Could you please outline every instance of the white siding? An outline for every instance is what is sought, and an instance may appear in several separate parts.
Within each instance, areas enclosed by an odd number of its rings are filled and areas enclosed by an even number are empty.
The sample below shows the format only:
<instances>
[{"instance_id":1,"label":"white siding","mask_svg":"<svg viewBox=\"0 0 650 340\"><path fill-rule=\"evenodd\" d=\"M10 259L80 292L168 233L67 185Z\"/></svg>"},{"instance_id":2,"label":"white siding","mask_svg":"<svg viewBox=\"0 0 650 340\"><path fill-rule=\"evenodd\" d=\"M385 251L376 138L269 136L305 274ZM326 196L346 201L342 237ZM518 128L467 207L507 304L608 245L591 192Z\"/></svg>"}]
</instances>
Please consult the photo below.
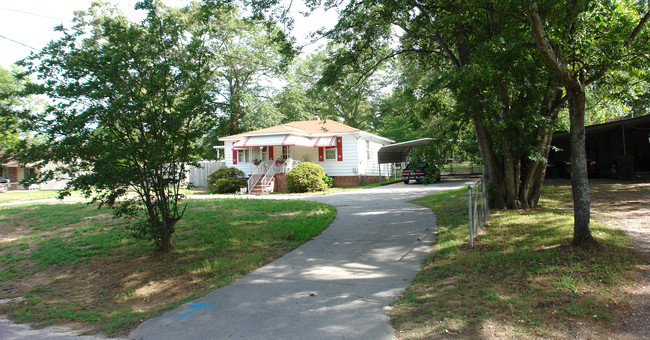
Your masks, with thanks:
<instances>
[{"instance_id":1,"label":"white siding","mask_svg":"<svg viewBox=\"0 0 650 340\"><path fill-rule=\"evenodd\" d=\"M370 160L367 159L366 148L367 136L346 134L342 136L342 162L335 159L327 159L322 162L318 162L318 148L291 147L291 155L294 160L301 161L308 161L321 165L329 176L378 176L377 153L382 144L375 140L370 139ZM233 166L232 161L232 142L225 142L225 156L226 166ZM245 172L247 175L252 173L256 167L250 163L239 162L235 167ZM282 147L276 146L273 151L274 160L282 157ZM251 159L259 157L259 151L254 150ZM382 175L385 175L386 168L382 167Z\"/></svg>"},{"instance_id":2,"label":"white siding","mask_svg":"<svg viewBox=\"0 0 650 340\"><path fill-rule=\"evenodd\" d=\"M378 157L378 152L382 145L382 144L374 140L370 140L363 137L356 142L358 150L357 152L359 161L359 174L366 176L379 176ZM382 169L381 174L386 175L388 171L388 165L382 165ZM368 159L367 147L368 143L370 148L370 158Z\"/></svg>"},{"instance_id":3,"label":"white siding","mask_svg":"<svg viewBox=\"0 0 650 340\"><path fill-rule=\"evenodd\" d=\"M230 167L234 167L244 172L246 176L251 174L255 171L256 167L250 162L239 162L235 165L233 165L233 155L232 146L233 142L225 142L225 160L226 166ZM254 156L249 156L249 161L256 157Z\"/></svg>"},{"instance_id":4,"label":"white siding","mask_svg":"<svg viewBox=\"0 0 650 340\"><path fill-rule=\"evenodd\" d=\"M351 135L342 135L342 162L335 159L327 160L315 163L322 165L325 170L326 174L330 176L354 176L359 175L353 170L359 167L358 166L357 141L355 136ZM318 149L316 149L316 160L318 160Z\"/></svg>"}]
</instances>

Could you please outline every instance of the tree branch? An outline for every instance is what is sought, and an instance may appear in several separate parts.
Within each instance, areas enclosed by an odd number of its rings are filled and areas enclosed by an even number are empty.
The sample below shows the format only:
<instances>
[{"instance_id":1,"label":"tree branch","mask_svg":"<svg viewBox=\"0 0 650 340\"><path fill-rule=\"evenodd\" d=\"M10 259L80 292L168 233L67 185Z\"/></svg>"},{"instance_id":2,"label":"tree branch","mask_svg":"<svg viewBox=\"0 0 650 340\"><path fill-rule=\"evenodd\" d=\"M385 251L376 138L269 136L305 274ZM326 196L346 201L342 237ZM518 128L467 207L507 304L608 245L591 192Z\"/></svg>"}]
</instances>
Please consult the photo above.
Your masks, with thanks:
<instances>
[{"instance_id":1,"label":"tree branch","mask_svg":"<svg viewBox=\"0 0 650 340\"><path fill-rule=\"evenodd\" d=\"M626 42L623 47L626 49L629 48L632 43L642 30L647 21L650 19L650 12L646 12L646 13L637 25ZM598 80L603 77L606 73L609 67L604 65L600 70L586 81L584 85L588 85Z\"/></svg>"},{"instance_id":2,"label":"tree branch","mask_svg":"<svg viewBox=\"0 0 650 340\"><path fill-rule=\"evenodd\" d=\"M580 90L582 87L578 79L572 76L565 61L562 60L556 53L551 44L550 39L546 33L542 23L542 20L539 14L537 3L533 3L529 8L527 12L531 27L536 43L537 50L541 53L543 57L547 62L550 67L562 80L565 85L566 86L574 90Z\"/></svg>"}]
</instances>

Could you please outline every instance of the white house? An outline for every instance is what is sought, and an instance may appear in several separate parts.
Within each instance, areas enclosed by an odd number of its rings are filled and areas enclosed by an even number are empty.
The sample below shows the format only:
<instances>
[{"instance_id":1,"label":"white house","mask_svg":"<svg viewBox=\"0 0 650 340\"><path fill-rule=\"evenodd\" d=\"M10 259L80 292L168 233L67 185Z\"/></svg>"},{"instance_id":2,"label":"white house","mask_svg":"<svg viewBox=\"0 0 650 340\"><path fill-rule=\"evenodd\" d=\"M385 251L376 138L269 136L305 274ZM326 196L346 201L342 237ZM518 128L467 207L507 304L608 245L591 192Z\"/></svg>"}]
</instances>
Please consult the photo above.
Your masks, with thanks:
<instances>
[{"instance_id":1,"label":"white house","mask_svg":"<svg viewBox=\"0 0 650 340\"><path fill-rule=\"evenodd\" d=\"M311 121L297 121L235 135L220 138L224 143L226 165L238 168L250 177L248 190L252 192L256 190L273 190L273 186L280 191L284 190L284 174L300 162L313 162L322 166L329 177L333 177L335 186L347 186L358 185L361 181L372 182L379 180L380 172L377 153L381 146L393 143L392 140L345 125L332 120L320 120L317 115ZM383 164L381 171L382 177L389 173L388 164Z\"/></svg>"}]
</instances>

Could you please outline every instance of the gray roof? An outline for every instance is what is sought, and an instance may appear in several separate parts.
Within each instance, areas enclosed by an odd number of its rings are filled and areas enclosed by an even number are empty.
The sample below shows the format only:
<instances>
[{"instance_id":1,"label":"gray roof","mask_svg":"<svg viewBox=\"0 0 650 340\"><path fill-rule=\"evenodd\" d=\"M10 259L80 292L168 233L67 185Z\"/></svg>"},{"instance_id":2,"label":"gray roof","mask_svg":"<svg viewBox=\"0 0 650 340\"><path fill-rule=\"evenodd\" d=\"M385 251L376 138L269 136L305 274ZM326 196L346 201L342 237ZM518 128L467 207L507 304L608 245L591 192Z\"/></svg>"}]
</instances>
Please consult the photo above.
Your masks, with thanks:
<instances>
[{"instance_id":1,"label":"gray roof","mask_svg":"<svg viewBox=\"0 0 650 340\"><path fill-rule=\"evenodd\" d=\"M406 162L410 151L412 148L428 144L428 143L434 139L431 138L424 138L405 142L382 146L379 150L378 153L378 159L379 163L391 163Z\"/></svg>"}]
</instances>

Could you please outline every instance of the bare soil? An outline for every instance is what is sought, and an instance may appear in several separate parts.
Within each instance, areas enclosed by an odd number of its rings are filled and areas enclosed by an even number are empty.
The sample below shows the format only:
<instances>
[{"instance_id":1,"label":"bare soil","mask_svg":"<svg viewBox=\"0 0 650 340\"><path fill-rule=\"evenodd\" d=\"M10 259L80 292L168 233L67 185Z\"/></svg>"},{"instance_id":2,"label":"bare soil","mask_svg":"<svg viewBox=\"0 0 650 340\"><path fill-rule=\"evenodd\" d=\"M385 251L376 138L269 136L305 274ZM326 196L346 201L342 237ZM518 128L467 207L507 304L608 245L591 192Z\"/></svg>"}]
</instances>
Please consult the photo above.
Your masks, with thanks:
<instances>
[{"instance_id":1,"label":"bare soil","mask_svg":"<svg viewBox=\"0 0 650 340\"><path fill-rule=\"evenodd\" d=\"M629 301L630 308L622 311L623 315L622 321L612 327L614 332L630 339L650 339L650 174L646 174L633 182L621 183L605 180L594 180L591 187L592 209L593 221L605 223L619 227L630 236L633 248L643 263L637 267L640 278L635 284L623 288L621 298Z\"/></svg>"}]
</instances>

